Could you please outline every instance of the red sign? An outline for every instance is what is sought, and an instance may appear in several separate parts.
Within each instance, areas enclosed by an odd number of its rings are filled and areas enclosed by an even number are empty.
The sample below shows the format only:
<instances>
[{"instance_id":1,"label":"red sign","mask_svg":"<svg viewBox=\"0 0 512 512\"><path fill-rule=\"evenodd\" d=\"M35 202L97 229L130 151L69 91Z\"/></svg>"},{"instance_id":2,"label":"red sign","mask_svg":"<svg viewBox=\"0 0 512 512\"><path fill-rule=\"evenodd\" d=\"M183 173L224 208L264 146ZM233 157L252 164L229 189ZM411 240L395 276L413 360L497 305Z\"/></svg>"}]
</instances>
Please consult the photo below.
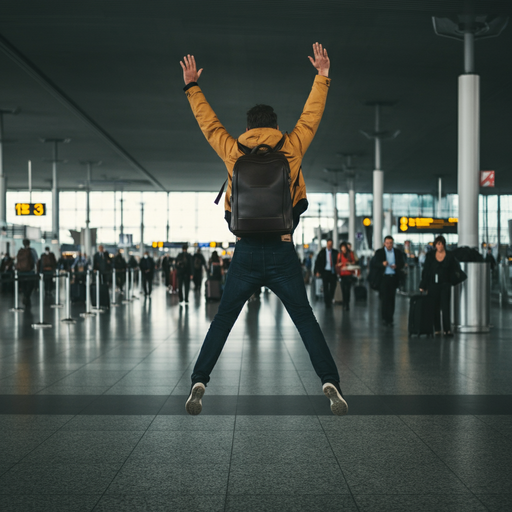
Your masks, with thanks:
<instances>
[{"instance_id":1,"label":"red sign","mask_svg":"<svg viewBox=\"0 0 512 512\"><path fill-rule=\"evenodd\" d=\"M480 171L480 186L483 187L494 187L495 185L495 171Z\"/></svg>"}]
</instances>

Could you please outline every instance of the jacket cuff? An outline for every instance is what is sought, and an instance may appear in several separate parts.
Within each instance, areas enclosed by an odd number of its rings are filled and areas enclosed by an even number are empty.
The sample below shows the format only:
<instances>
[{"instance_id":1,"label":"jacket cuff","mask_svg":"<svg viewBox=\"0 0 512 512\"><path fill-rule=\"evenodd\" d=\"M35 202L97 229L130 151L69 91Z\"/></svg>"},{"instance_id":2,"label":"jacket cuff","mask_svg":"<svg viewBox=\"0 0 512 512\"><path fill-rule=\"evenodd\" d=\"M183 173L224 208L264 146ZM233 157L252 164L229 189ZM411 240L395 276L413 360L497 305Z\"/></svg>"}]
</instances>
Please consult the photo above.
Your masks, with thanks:
<instances>
[{"instance_id":1,"label":"jacket cuff","mask_svg":"<svg viewBox=\"0 0 512 512\"><path fill-rule=\"evenodd\" d=\"M191 82L187 84L183 89L185 92L189 89L194 86L198 86L198 83L196 82Z\"/></svg>"},{"instance_id":2,"label":"jacket cuff","mask_svg":"<svg viewBox=\"0 0 512 512\"><path fill-rule=\"evenodd\" d=\"M331 79L322 75L318 75L318 73L315 77L315 82L319 82L324 84L328 87L330 87Z\"/></svg>"}]
</instances>

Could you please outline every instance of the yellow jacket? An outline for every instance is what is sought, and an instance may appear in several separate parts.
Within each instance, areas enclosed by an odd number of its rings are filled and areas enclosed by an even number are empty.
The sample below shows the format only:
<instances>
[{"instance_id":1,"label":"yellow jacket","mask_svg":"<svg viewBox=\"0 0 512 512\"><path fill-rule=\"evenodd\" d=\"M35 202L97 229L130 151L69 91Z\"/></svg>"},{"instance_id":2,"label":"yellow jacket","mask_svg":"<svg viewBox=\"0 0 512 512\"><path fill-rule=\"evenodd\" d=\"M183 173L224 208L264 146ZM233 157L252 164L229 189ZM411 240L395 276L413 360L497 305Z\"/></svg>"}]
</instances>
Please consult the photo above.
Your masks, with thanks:
<instances>
[{"instance_id":1,"label":"yellow jacket","mask_svg":"<svg viewBox=\"0 0 512 512\"><path fill-rule=\"evenodd\" d=\"M293 188L301 168L302 160L316 133L322 117L330 84L330 79L320 75L316 75L313 86L298 122L290 134L285 134L285 141L281 150L287 158L290 166L291 176L290 193L294 194ZM204 135L209 143L226 165L228 173L228 186L225 198L225 211L231 212L230 200L233 168L238 158L244 154L238 148L237 140L231 136L224 127L207 101L199 86L195 82L185 86L185 91L195 117ZM262 144L267 144L273 147L279 142L283 135L279 130L271 128L257 128L246 131L237 139L242 145L252 148ZM294 219L307 209L306 186L301 172L293 203L294 209Z\"/></svg>"}]
</instances>

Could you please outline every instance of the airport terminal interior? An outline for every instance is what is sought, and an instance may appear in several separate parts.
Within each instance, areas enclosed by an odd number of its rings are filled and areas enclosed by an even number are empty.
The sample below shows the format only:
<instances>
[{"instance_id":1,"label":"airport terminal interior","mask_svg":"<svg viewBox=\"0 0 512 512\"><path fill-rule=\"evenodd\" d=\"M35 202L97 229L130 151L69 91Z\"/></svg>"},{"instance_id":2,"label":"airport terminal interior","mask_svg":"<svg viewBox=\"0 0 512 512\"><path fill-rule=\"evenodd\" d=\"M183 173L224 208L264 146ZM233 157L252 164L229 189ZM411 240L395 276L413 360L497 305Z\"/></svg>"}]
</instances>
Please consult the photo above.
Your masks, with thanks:
<instances>
[{"instance_id":1,"label":"airport terminal interior","mask_svg":"<svg viewBox=\"0 0 512 512\"><path fill-rule=\"evenodd\" d=\"M86 2L4 0L0 6L0 504L1 512L341 512L500 512L512 510L512 180L510 153L512 6L504 0L343 0L236 2L230 0L185 2L90 0ZM246 132L246 112L257 103L274 106L280 131L291 136L313 85L328 84L327 102L318 131L302 160L301 175L307 187L308 207L291 234L235 235L236 228L226 223L224 197L215 205L227 168L204 137L189 104L190 86L186 92L181 61L190 53L203 71L197 82L222 124L235 139ZM292 317L295 302L283 303L267 282L253 289L231 330L204 394L200 415L189 407L193 370L211 324L259 269L258 252L246 253L248 240L276 251L261 261L300 283L294 301L302 301L302 287L339 372L339 390L349 409L340 411L317 374ZM316 41L328 49L330 81L320 77L308 58ZM285 262L278 251L292 243L295 250Z\"/></svg>"}]
</instances>

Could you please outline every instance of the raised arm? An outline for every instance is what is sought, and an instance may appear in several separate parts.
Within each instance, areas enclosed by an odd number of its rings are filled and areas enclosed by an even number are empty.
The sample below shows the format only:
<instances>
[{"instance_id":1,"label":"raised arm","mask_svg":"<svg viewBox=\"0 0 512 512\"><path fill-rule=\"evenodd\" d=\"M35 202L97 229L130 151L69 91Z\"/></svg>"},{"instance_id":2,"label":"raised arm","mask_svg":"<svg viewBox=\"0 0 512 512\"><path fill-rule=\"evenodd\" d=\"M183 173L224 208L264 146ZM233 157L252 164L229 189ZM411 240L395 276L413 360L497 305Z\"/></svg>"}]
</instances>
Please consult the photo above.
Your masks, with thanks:
<instances>
[{"instance_id":1,"label":"raised arm","mask_svg":"<svg viewBox=\"0 0 512 512\"><path fill-rule=\"evenodd\" d=\"M312 89L304 107L302 114L294 129L290 134L290 142L304 155L312 141L315 135L321 120L325 106L330 80L328 77L330 66L330 61L326 50L320 43L314 43L313 48L314 57L308 56L309 60L318 72L318 75L315 79Z\"/></svg>"},{"instance_id":2,"label":"raised arm","mask_svg":"<svg viewBox=\"0 0 512 512\"><path fill-rule=\"evenodd\" d=\"M226 159L236 141L227 131L224 127L207 101L197 82L202 73L203 69L197 70L195 59L193 55L187 55L180 63L183 70L183 76L185 84L185 91L195 117L203 134L209 143L222 160Z\"/></svg>"}]
</instances>

